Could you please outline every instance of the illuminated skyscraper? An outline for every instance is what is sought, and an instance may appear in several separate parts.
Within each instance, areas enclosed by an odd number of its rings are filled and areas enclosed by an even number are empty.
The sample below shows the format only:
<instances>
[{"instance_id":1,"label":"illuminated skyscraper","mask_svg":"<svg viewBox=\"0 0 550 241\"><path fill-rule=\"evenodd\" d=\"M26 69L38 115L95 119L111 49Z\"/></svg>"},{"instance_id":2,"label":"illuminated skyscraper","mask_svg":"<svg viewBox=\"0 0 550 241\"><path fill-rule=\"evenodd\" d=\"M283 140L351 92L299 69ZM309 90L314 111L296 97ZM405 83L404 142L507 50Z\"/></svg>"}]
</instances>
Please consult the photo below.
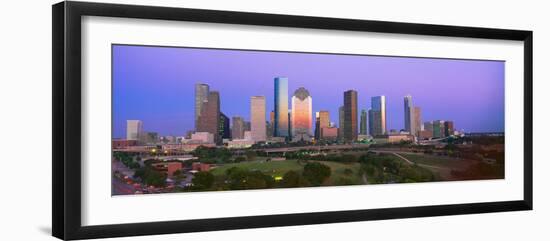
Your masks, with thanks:
<instances>
[{"instance_id":1,"label":"illuminated skyscraper","mask_svg":"<svg viewBox=\"0 0 550 241\"><path fill-rule=\"evenodd\" d=\"M330 117L329 112L325 110L320 110L322 111L316 112L316 139L322 139L322 135L321 134L322 128L326 128L330 127Z\"/></svg>"},{"instance_id":2,"label":"illuminated skyscraper","mask_svg":"<svg viewBox=\"0 0 550 241\"><path fill-rule=\"evenodd\" d=\"M295 91L291 101L292 103L291 116L292 136L293 140L309 140L312 135L312 99L306 88L300 87Z\"/></svg>"},{"instance_id":3,"label":"illuminated skyscraper","mask_svg":"<svg viewBox=\"0 0 550 241\"><path fill-rule=\"evenodd\" d=\"M275 116L275 112L273 111L270 112L270 117L268 125L267 133L267 137L269 138L274 136L274 128Z\"/></svg>"},{"instance_id":4,"label":"illuminated skyscraper","mask_svg":"<svg viewBox=\"0 0 550 241\"><path fill-rule=\"evenodd\" d=\"M245 123L245 122L242 117L236 116L232 118L232 122L231 137L233 139L244 139Z\"/></svg>"},{"instance_id":5,"label":"illuminated skyscraper","mask_svg":"<svg viewBox=\"0 0 550 241\"><path fill-rule=\"evenodd\" d=\"M210 91L208 94L207 101L203 103L197 125L196 132L206 132L210 133L214 135L214 140L218 143L221 139L219 135L219 131L220 111L220 99L219 92L215 91Z\"/></svg>"},{"instance_id":6,"label":"illuminated skyscraper","mask_svg":"<svg viewBox=\"0 0 550 241\"><path fill-rule=\"evenodd\" d=\"M413 108L411 128L412 129L411 132L412 135L418 136L420 131L421 131L422 120L421 113L421 108L417 106Z\"/></svg>"},{"instance_id":7,"label":"illuminated skyscraper","mask_svg":"<svg viewBox=\"0 0 550 241\"><path fill-rule=\"evenodd\" d=\"M274 79L274 112L275 110L274 136L285 137L289 136L288 99L288 79L284 77L278 77Z\"/></svg>"},{"instance_id":8,"label":"illuminated skyscraper","mask_svg":"<svg viewBox=\"0 0 550 241\"><path fill-rule=\"evenodd\" d=\"M357 119L358 121L357 100L357 91L353 90L349 90L344 93L344 124L345 122L343 134L344 136L344 140L349 141L353 141L357 140L358 130Z\"/></svg>"},{"instance_id":9,"label":"illuminated skyscraper","mask_svg":"<svg viewBox=\"0 0 550 241\"><path fill-rule=\"evenodd\" d=\"M197 128L198 124L198 120L201 114L201 111L204 103L207 101L209 92L209 87L207 84L197 83L195 86L195 128Z\"/></svg>"},{"instance_id":10,"label":"illuminated skyscraper","mask_svg":"<svg viewBox=\"0 0 550 241\"><path fill-rule=\"evenodd\" d=\"M127 135L126 139L129 140L133 140L140 141L142 137L143 131L143 124L141 120L127 120Z\"/></svg>"},{"instance_id":11,"label":"illuminated skyscraper","mask_svg":"<svg viewBox=\"0 0 550 241\"><path fill-rule=\"evenodd\" d=\"M374 136L383 135L387 133L386 122L386 101L385 96L376 96L371 98L371 108L369 111L369 135Z\"/></svg>"},{"instance_id":12,"label":"illuminated skyscraper","mask_svg":"<svg viewBox=\"0 0 550 241\"><path fill-rule=\"evenodd\" d=\"M288 117L287 121L288 125L288 135L287 135L289 140L291 140L292 134L292 128L293 128L291 120L292 112L289 108L288 113Z\"/></svg>"},{"instance_id":13,"label":"illuminated skyscraper","mask_svg":"<svg viewBox=\"0 0 550 241\"><path fill-rule=\"evenodd\" d=\"M412 134L413 134L412 126L411 122L412 118L412 111L413 105L412 100L412 96L408 95L404 97L404 129Z\"/></svg>"},{"instance_id":14,"label":"illuminated skyscraper","mask_svg":"<svg viewBox=\"0 0 550 241\"><path fill-rule=\"evenodd\" d=\"M266 141L266 104L264 96L252 96L251 99L251 129L252 140L259 142L262 141Z\"/></svg>"},{"instance_id":15,"label":"illuminated skyscraper","mask_svg":"<svg viewBox=\"0 0 550 241\"><path fill-rule=\"evenodd\" d=\"M367 111L363 109L362 111L361 109L360 122L360 134L362 135L366 135L367 133Z\"/></svg>"}]
</instances>

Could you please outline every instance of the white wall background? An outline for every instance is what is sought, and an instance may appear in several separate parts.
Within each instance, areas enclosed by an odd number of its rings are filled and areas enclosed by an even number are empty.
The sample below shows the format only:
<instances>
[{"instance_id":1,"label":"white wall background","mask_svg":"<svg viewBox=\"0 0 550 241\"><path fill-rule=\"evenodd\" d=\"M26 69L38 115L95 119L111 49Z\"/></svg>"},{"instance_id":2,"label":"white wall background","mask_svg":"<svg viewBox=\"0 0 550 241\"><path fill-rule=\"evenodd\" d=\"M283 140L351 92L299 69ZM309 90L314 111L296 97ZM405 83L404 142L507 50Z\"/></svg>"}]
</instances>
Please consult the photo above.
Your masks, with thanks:
<instances>
[{"instance_id":1,"label":"white wall background","mask_svg":"<svg viewBox=\"0 0 550 241\"><path fill-rule=\"evenodd\" d=\"M550 187L547 175L550 165L545 152L550 116L546 95L550 90L550 72L546 54L550 54L550 20L546 1L486 1L464 0L453 3L438 0L361 1L341 0L337 1L295 0L260 1L256 0L201 0L127 1L120 0L111 2L177 6L195 8L321 16L378 20L534 30L534 144L534 211L439 217L287 227L185 234L123 238L117 240L233 240L337 240L341 239L382 240L546 240L550 237L547 227L550 216ZM50 236L51 228L51 6L54 1L35 0L31 1L11 1L3 3L0 14L0 84L0 146L2 167L0 173L0 240L55 240Z\"/></svg>"}]
</instances>

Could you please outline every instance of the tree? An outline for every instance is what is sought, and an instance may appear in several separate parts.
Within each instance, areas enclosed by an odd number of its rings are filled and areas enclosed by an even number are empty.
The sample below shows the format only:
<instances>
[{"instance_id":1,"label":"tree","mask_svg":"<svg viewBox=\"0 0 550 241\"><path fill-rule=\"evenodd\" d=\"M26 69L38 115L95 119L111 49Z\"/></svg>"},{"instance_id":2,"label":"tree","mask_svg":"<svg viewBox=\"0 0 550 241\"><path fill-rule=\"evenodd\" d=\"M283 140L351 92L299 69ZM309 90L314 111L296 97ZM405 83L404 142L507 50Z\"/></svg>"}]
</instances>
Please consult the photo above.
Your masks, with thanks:
<instances>
[{"instance_id":1,"label":"tree","mask_svg":"<svg viewBox=\"0 0 550 241\"><path fill-rule=\"evenodd\" d=\"M246 159L244 156L239 156L235 158L234 162L237 163L243 162L247 160Z\"/></svg>"},{"instance_id":2,"label":"tree","mask_svg":"<svg viewBox=\"0 0 550 241\"><path fill-rule=\"evenodd\" d=\"M211 188L214 182L214 176L213 174L209 172L204 172L202 171L195 174L192 180L193 187L199 190L205 190Z\"/></svg>"},{"instance_id":3,"label":"tree","mask_svg":"<svg viewBox=\"0 0 550 241\"><path fill-rule=\"evenodd\" d=\"M285 173L281 182L281 184L282 186L287 188L294 187L299 187L300 185L300 178L301 178L299 173L291 170Z\"/></svg>"},{"instance_id":4,"label":"tree","mask_svg":"<svg viewBox=\"0 0 550 241\"><path fill-rule=\"evenodd\" d=\"M344 174L348 176L349 176L353 174L353 170L352 170L348 168L347 168L344 170Z\"/></svg>"},{"instance_id":5,"label":"tree","mask_svg":"<svg viewBox=\"0 0 550 241\"><path fill-rule=\"evenodd\" d=\"M157 186L158 187L162 187L166 185L166 174L160 172L155 170L149 166L139 168L135 171L134 176L136 178L141 178L144 184L149 185Z\"/></svg>"},{"instance_id":6,"label":"tree","mask_svg":"<svg viewBox=\"0 0 550 241\"><path fill-rule=\"evenodd\" d=\"M357 156L350 154L345 154L340 158L342 162L357 162L358 159Z\"/></svg>"},{"instance_id":7,"label":"tree","mask_svg":"<svg viewBox=\"0 0 550 241\"><path fill-rule=\"evenodd\" d=\"M266 175L259 171L251 171L241 168L233 167L227 170L226 169L227 182L230 189L235 190L250 189L254 189L269 188L273 186L274 182L272 176Z\"/></svg>"},{"instance_id":8,"label":"tree","mask_svg":"<svg viewBox=\"0 0 550 241\"><path fill-rule=\"evenodd\" d=\"M330 167L321 163L317 162L310 162L312 163L307 163L304 167L303 173L302 174L306 180L314 186L319 186L331 175L331 171Z\"/></svg>"}]
</instances>

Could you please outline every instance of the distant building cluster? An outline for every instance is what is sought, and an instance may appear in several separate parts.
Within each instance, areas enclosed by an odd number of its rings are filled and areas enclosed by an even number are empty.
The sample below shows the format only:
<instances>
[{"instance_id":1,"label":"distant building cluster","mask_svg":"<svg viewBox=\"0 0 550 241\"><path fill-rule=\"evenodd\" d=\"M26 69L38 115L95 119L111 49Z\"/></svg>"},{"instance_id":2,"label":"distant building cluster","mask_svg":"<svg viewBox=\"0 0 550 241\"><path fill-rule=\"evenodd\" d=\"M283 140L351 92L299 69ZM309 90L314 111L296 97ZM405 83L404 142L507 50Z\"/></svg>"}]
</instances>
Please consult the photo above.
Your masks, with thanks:
<instances>
[{"instance_id":1,"label":"distant building cluster","mask_svg":"<svg viewBox=\"0 0 550 241\"><path fill-rule=\"evenodd\" d=\"M412 95L404 95L404 127L401 131L387 130L386 96L371 96L371 105L369 110L358 110L358 92L354 90L348 90L343 93L343 103L338 110L338 126L330 120L330 112L326 110L317 111L313 120L313 99L306 87L300 87L294 91L289 101L288 78L284 77L275 77L274 82L274 105L267 121L266 97L259 95L250 97L249 107L250 121L245 120L242 116L227 116L221 111L220 92L210 89L209 84L199 83L195 84L195 93L194 100L195 112L194 120L195 128L183 136L160 136L154 132L144 132L142 120L127 120L126 139L113 142L113 148L122 148L139 144L167 144L180 145L180 148L195 148L199 145L224 145L230 148L245 148L257 143L300 141L316 141L320 140L350 142L384 138L390 142L406 140L413 141L447 137L456 134L453 121L438 120L422 122L421 108L413 105Z\"/></svg>"}]
</instances>

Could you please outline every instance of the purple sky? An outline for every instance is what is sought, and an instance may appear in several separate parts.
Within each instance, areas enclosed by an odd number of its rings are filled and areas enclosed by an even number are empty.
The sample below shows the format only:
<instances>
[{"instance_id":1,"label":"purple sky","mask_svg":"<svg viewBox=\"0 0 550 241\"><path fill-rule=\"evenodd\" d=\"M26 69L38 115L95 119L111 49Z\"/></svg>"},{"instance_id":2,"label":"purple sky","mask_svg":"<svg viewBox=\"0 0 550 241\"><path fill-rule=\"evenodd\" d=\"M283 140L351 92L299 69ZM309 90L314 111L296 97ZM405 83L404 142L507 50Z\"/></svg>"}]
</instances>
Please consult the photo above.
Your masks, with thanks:
<instances>
[{"instance_id":1,"label":"purple sky","mask_svg":"<svg viewBox=\"0 0 550 241\"><path fill-rule=\"evenodd\" d=\"M295 90L302 86L309 90L313 100L313 114L320 110L330 110L330 120L338 124L338 107L343 104L343 92L350 89L358 90L358 109L369 110L371 96L386 95L388 129L404 129L403 97L408 94L412 95L414 105L422 107L422 121L442 119L454 121L456 129L472 132L504 132L504 61L492 61L464 60L321 54L181 48L113 45L113 137L125 137L127 119L143 120L144 130L157 132L161 135L184 135L186 131L194 129L194 85L198 82L209 84L211 89L220 91L221 111L229 117L238 115L249 119L249 108L250 95L266 95L267 121L273 106L273 78L279 76L289 77L289 100Z\"/></svg>"}]
</instances>

